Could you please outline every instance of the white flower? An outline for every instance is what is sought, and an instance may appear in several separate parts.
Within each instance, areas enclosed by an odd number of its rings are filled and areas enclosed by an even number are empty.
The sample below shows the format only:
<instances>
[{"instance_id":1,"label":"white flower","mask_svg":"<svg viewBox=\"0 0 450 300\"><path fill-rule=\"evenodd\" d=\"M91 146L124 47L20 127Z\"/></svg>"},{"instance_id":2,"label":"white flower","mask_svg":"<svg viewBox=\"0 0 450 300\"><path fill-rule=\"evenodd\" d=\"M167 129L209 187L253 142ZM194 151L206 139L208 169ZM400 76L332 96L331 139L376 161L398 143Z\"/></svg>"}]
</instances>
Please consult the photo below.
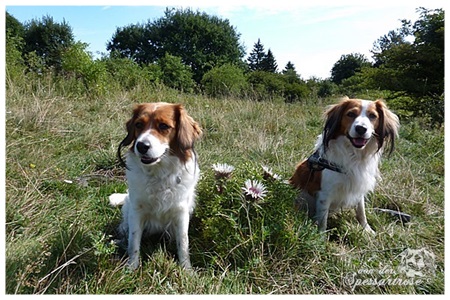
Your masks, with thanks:
<instances>
[{"instance_id":1,"label":"white flower","mask_svg":"<svg viewBox=\"0 0 450 300\"><path fill-rule=\"evenodd\" d=\"M266 166L262 165L262 166L264 173L263 175L264 179L268 180L270 179L277 180L281 180L281 176L275 173L273 173L272 169Z\"/></svg>"},{"instance_id":2,"label":"white flower","mask_svg":"<svg viewBox=\"0 0 450 300\"><path fill-rule=\"evenodd\" d=\"M244 193L244 195L256 200L257 199L262 199L266 196L267 192L266 188L262 183L257 180L251 180L249 179L245 181L244 186L242 189Z\"/></svg>"},{"instance_id":3,"label":"white flower","mask_svg":"<svg viewBox=\"0 0 450 300\"><path fill-rule=\"evenodd\" d=\"M235 169L234 166L233 166L226 164L222 164L218 163L212 165L213 171L214 169L216 179L227 178L229 178L234 170Z\"/></svg>"}]
</instances>

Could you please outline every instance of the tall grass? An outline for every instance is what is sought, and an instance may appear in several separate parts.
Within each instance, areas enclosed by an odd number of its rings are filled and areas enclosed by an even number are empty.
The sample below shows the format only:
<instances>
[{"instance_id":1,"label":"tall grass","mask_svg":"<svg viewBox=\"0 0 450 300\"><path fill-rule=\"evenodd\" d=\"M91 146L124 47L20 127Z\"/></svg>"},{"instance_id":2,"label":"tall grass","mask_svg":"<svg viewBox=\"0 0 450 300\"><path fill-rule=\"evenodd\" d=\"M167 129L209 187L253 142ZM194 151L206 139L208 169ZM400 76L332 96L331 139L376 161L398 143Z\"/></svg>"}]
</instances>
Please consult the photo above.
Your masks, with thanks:
<instances>
[{"instance_id":1,"label":"tall grass","mask_svg":"<svg viewBox=\"0 0 450 300\"><path fill-rule=\"evenodd\" d=\"M231 98L214 99L197 95L184 94L162 87L150 88L139 86L131 91L112 90L99 98L72 94L62 84L44 79L19 84L9 83L6 95L6 293L97 294L147 293L154 294L302 293L307 294L342 293L418 293L444 293L444 166L443 161L444 135L443 128L431 128L418 119L402 125L396 153L382 161L381 170L383 179L367 202L368 221L378 234L373 236L366 235L357 224L353 211L344 211L331 219L329 232L320 235L304 214L293 212L292 205L296 192L282 182L263 179L261 164L269 166L284 179L289 178L297 162L311 153L316 136L320 133L323 122L321 115L325 105L337 99L331 99L315 104L313 100L290 104L275 101L261 102ZM117 165L115 154L118 144L125 134L124 125L135 102L163 101L183 103L191 115L200 122L205 134L196 147L202 174L198 189L197 207L190 227L191 257L195 270L192 274L181 269L176 262L175 245L158 236L144 239L141 255L143 265L135 272L127 272L123 262L124 249L112 242L117 236L116 228L121 218L120 210L109 206L107 197L111 192L125 192L124 170ZM373 279L404 278L397 270L403 249L423 249L435 254L432 263L422 270L425 275L410 284L349 284L350 279ZM249 178L258 179L268 187L269 195L264 203L247 203L241 192L242 183ZM227 163L237 167L223 192L219 194L211 165L215 163ZM373 208L388 208L412 214L411 222L404 224L386 214L377 212ZM382 270L395 270L394 274L383 274Z\"/></svg>"}]
</instances>

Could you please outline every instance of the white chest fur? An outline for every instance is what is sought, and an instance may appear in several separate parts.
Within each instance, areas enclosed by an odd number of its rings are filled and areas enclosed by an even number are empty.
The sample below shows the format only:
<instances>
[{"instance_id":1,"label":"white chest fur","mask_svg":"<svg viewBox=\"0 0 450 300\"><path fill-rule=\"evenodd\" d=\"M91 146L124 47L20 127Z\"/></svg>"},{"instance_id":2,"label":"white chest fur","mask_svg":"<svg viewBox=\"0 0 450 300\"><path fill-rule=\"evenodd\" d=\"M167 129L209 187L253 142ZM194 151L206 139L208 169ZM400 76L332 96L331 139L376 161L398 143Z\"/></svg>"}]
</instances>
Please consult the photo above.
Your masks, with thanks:
<instances>
[{"instance_id":1,"label":"white chest fur","mask_svg":"<svg viewBox=\"0 0 450 300\"><path fill-rule=\"evenodd\" d=\"M341 136L334 140L330 141L329 146L325 154L322 153L323 157L337 165L341 166L344 172L343 174L328 170L324 170L322 174L321 193L326 195L330 202L330 211L356 206L363 196L374 190L379 174L378 166L382 150L377 151L376 139L372 139L364 149L355 149L345 136ZM321 144L320 136L317 144Z\"/></svg>"},{"instance_id":2,"label":"white chest fur","mask_svg":"<svg viewBox=\"0 0 450 300\"><path fill-rule=\"evenodd\" d=\"M184 164L175 156L168 155L163 157L159 163L151 166L143 165L134 154L129 153L126 160L128 168L126 175L128 183L129 195L128 203L125 203L124 210L129 205L135 210L139 211L142 217L145 222L144 226L151 231L164 231L169 229L172 222L176 220L177 216L185 212L192 213L195 205L194 190L199 177L199 170L195 159L191 159Z\"/></svg>"}]
</instances>

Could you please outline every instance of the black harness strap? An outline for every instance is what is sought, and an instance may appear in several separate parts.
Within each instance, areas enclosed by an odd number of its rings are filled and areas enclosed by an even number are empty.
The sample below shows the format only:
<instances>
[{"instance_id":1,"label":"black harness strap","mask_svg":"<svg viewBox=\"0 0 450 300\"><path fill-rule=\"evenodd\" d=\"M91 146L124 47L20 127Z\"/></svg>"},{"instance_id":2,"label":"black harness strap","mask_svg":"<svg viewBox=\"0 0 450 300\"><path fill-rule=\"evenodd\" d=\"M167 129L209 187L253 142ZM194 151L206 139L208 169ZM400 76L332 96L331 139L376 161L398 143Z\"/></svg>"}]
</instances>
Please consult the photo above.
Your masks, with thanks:
<instances>
[{"instance_id":1,"label":"black harness strap","mask_svg":"<svg viewBox=\"0 0 450 300\"><path fill-rule=\"evenodd\" d=\"M342 168L331 162L321 157L320 156L318 151L317 151L307 159L308 165L312 172L313 171L324 171L322 170L327 169L340 173L344 173L342 169Z\"/></svg>"}]
</instances>

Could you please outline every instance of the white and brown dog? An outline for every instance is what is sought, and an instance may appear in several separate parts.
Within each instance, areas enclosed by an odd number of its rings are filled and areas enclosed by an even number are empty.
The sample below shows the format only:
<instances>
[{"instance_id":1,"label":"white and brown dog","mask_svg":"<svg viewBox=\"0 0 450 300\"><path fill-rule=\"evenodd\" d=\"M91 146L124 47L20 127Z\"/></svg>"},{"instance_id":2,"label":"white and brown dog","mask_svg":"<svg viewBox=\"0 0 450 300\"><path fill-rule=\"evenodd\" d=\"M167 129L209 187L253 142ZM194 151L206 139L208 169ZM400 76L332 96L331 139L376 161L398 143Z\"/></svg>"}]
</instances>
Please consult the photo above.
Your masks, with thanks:
<instances>
[{"instance_id":1,"label":"white and brown dog","mask_svg":"<svg viewBox=\"0 0 450 300\"><path fill-rule=\"evenodd\" d=\"M374 190L379 174L378 166L382 154L386 147L390 146L389 152L393 152L394 141L398 134L399 120L397 116L387 108L382 100L373 101L343 98L341 102L328 108L325 113L326 121L322 134L318 137L315 147L315 152L312 156L298 164L290 182L293 186L301 190L299 197L296 201L297 208L307 208L309 214L317 223L320 231L326 231L328 215L342 208L356 207L356 219L366 231L373 232L367 221L365 211L365 195Z\"/></svg>"},{"instance_id":2,"label":"white and brown dog","mask_svg":"<svg viewBox=\"0 0 450 300\"><path fill-rule=\"evenodd\" d=\"M123 219L119 229L128 237L128 264L131 269L136 269L139 265L139 255L141 239L144 229L150 233L166 232L175 237L180 265L186 268L191 268L189 253L189 247L188 230L190 217L195 205L195 189L200 173L194 148L194 143L200 136L202 132L198 124L187 113L181 105L160 102L140 104L135 107L131 119L126 123L127 135L119 145L118 154L119 160L127 167L126 174L128 189L128 194L112 194L109 198L112 205L122 205ZM120 153L121 147L132 145L126 155L126 164L122 158Z\"/></svg>"}]
</instances>

